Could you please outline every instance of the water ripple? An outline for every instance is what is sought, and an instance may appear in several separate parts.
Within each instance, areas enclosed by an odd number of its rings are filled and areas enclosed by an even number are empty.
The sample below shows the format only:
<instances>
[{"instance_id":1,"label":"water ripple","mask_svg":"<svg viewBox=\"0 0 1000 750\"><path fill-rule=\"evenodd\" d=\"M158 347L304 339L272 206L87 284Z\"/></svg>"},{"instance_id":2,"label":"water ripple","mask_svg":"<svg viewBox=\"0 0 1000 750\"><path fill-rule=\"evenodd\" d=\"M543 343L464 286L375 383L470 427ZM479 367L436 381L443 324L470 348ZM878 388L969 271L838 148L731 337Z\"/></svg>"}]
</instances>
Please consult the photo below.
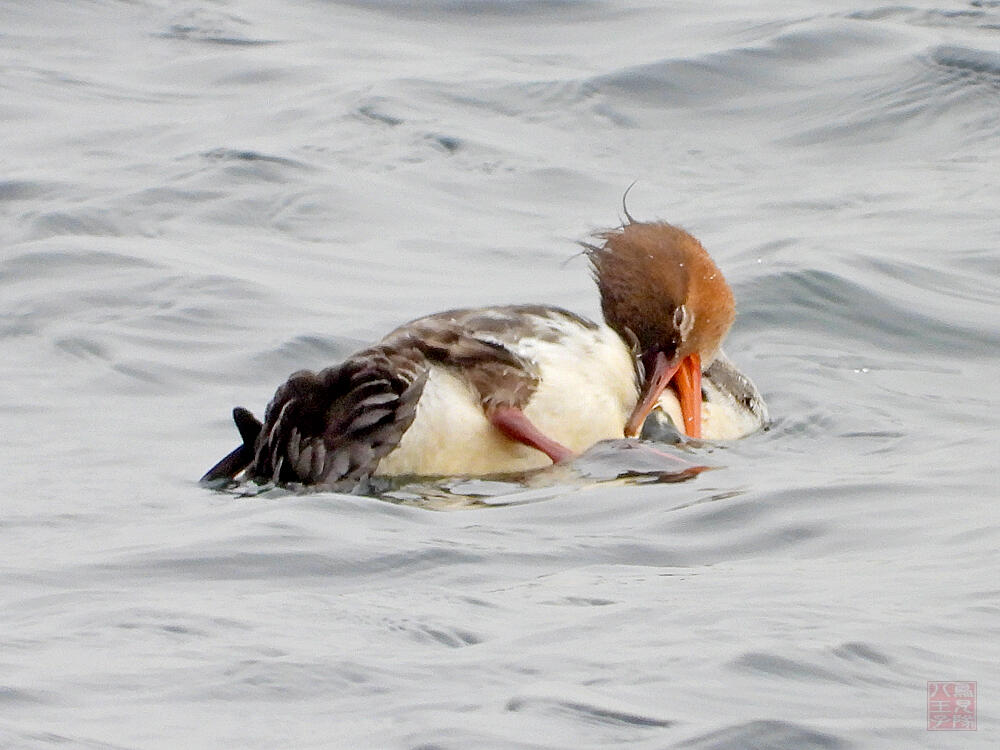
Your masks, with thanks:
<instances>
[{"instance_id":1,"label":"water ripple","mask_svg":"<svg viewBox=\"0 0 1000 750\"><path fill-rule=\"evenodd\" d=\"M674 747L695 750L746 750L750 748L758 748L770 750L840 750L851 745L834 735L810 729L804 726L790 722L773 720L759 720L734 724L730 726L678 744Z\"/></svg>"}]
</instances>

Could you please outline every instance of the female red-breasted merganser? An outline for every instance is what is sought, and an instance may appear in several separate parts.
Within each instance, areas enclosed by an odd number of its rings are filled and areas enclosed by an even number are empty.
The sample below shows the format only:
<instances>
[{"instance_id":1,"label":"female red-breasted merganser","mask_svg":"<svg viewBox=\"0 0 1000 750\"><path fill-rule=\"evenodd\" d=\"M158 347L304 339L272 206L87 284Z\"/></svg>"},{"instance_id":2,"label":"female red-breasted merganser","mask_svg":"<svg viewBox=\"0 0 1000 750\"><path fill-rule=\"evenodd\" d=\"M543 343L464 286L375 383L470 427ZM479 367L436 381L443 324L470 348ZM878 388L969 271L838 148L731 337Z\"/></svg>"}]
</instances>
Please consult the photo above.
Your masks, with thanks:
<instances>
[{"instance_id":1,"label":"female red-breasted merganser","mask_svg":"<svg viewBox=\"0 0 1000 750\"><path fill-rule=\"evenodd\" d=\"M447 311L412 321L339 365L317 372L299 371L277 390L261 423L246 409L233 410L244 443L207 472L202 481L242 478L347 490L371 476L422 475L480 475L527 470L568 459L603 439L639 436L651 411L666 416L689 437L714 439L739 437L760 427L766 419L765 406L751 383L722 356L719 348L734 318L733 295L718 268L694 236L667 223L630 222L596 236L600 244L584 244L600 293L605 324L595 323L558 307L510 306Z\"/></svg>"}]
</instances>

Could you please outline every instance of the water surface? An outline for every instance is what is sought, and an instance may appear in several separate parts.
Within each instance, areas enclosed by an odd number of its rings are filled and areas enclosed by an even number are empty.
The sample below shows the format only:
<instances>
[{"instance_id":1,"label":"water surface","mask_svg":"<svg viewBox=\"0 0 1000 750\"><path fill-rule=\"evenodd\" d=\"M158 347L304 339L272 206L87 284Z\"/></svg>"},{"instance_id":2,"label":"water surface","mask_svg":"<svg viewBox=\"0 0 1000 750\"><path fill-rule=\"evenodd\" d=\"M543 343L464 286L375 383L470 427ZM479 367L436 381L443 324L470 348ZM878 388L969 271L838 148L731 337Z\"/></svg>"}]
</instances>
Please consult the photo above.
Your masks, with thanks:
<instances>
[{"instance_id":1,"label":"water surface","mask_svg":"<svg viewBox=\"0 0 1000 750\"><path fill-rule=\"evenodd\" d=\"M0 187L0 453L3 457L0 746L16 748L334 747L439 748L993 748L1000 647L998 452L1000 57L1000 5L986 1L884 6L830 2L698 4L516 1L128 3L109 0L89 4L3 4ZM591 482L556 476L513 493L492 485L438 484L424 490L487 498L460 512L335 494L235 497L198 488L198 476L236 443L228 409L239 403L259 412L290 371L328 365L408 319L453 306L544 301L596 317L597 297L574 242L621 220L620 197L631 181L630 213L679 223L702 239L733 285L740 309L727 352L760 386L775 418L772 429L735 444L692 449L692 459L718 467L683 483ZM978 680L981 696L977 733L926 732L926 681Z\"/></svg>"}]
</instances>

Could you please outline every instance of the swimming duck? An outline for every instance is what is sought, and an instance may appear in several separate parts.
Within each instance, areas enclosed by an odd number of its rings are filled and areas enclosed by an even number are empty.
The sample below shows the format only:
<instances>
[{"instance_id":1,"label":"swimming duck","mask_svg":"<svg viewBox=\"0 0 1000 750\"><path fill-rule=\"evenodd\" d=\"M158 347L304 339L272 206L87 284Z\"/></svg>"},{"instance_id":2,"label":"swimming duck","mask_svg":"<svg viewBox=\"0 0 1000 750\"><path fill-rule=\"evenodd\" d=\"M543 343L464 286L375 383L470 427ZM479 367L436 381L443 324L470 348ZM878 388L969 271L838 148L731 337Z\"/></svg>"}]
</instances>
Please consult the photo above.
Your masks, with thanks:
<instances>
[{"instance_id":1,"label":"swimming duck","mask_svg":"<svg viewBox=\"0 0 1000 750\"><path fill-rule=\"evenodd\" d=\"M525 305L452 310L417 319L392 331L378 343L321 372L297 371L275 392L262 423L244 408L233 410L244 443L206 473L202 482L238 478L348 490L372 476L425 475L481 475L528 470L568 460L600 440L639 436L651 412L691 438L721 439L739 437L761 427L767 411L753 384L721 354L721 345L734 319L734 297L723 276L701 244L690 233L664 222L636 222L630 218L621 227L596 234L594 244L583 243L600 293L604 323L597 323L555 306Z\"/></svg>"}]
</instances>

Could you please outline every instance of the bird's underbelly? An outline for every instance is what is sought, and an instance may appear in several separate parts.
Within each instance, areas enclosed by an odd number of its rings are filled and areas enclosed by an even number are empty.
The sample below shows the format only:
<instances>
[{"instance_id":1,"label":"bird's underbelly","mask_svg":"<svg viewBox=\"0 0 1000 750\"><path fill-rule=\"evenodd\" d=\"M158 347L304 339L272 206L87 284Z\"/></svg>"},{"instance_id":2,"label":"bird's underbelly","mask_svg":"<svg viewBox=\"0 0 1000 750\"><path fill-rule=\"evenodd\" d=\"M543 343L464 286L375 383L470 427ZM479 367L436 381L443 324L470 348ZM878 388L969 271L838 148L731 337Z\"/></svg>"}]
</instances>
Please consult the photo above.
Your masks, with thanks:
<instances>
[{"instance_id":1,"label":"bird's underbelly","mask_svg":"<svg viewBox=\"0 0 1000 750\"><path fill-rule=\"evenodd\" d=\"M579 453L600 440L623 437L624 424L638 397L631 352L611 330L604 328L573 331L570 340L552 341L535 340L518 342L518 354L535 363L540 384L524 408L525 414L543 434ZM433 364L411 426L404 434L398 447L380 461L376 475L478 475L522 471L548 466L551 462L546 454L505 437L488 420L477 394L457 370Z\"/></svg>"}]
</instances>

